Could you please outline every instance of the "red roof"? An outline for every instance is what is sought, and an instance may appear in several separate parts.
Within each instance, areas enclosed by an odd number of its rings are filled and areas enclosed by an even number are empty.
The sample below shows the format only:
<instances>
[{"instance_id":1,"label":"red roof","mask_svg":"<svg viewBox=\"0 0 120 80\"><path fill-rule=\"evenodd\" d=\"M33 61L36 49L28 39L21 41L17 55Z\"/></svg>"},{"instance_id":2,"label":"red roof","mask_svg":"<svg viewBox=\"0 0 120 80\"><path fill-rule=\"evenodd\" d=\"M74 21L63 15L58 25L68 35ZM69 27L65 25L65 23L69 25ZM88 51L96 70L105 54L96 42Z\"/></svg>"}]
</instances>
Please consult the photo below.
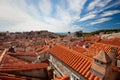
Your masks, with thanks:
<instances>
[{"instance_id":1,"label":"red roof","mask_svg":"<svg viewBox=\"0 0 120 80\"><path fill-rule=\"evenodd\" d=\"M99 36L90 36L88 37L84 37L84 40L87 41L91 41L95 42L99 41L100 37L99 39Z\"/></svg>"},{"instance_id":2,"label":"red roof","mask_svg":"<svg viewBox=\"0 0 120 80\"><path fill-rule=\"evenodd\" d=\"M25 65L21 64L16 64L18 63L14 64L10 65L12 64L4 64L0 66L0 72L5 72L18 71L29 70L33 70L47 68L48 66L48 64L47 63L35 64L30 63L32 64L23 64Z\"/></svg>"},{"instance_id":3,"label":"red roof","mask_svg":"<svg viewBox=\"0 0 120 80\"><path fill-rule=\"evenodd\" d=\"M92 58L98 54L101 50L106 50L104 51L108 53L109 51L110 53L110 49L112 46L117 47L118 47L118 53L120 56L120 47L118 46L107 44L95 42L92 44L90 44L88 48L85 48L78 46L73 49L74 50L80 53L84 53L83 54Z\"/></svg>"},{"instance_id":4,"label":"red roof","mask_svg":"<svg viewBox=\"0 0 120 80\"><path fill-rule=\"evenodd\" d=\"M33 70L37 69L46 68L48 67L48 64L46 63L37 64L29 63L20 59L18 59L14 57L7 55L4 57L4 59L1 64L0 69L1 72L5 72L14 71L29 70Z\"/></svg>"},{"instance_id":5,"label":"red roof","mask_svg":"<svg viewBox=\"0 0 120 80\"><path fill-rule=\"evenodd\" d=\"M0 63L1 63L7 51L7 49L5 49L1 55L0 53Z\"/></svg>"},{"instance_id":6,"label":"red roof","mask_svg":"<svg viewBox=\"0 0 120 80\"><path fill-rule=\"evenodd\" d=\"M109 39L103 39L99 42L101 43L114 45L119 46L120 46L120 38L113 38Z\"/></svg>"},{"instance_id":7,"label":"red roof","mask_svg":"<svg viewBox=\"0 0 120 80\"><path fill-rule=\"evenodd\" d=\"M6 64L11 64L11 65L16 63L17 64L28 64L28 62L26 62L20 59L18 59L14 57L7 55L6 55L4 59L5 60L3 60L1 65Z\"/></svg>"},{"instance_id":8,"label":"red roof","mask_svg":"<svg viewBox=\"0 0 120 80\"><path fill-rule=\"evenodd\" d=\"M22 56L31 56L36 57L38 55L32 52L27 53L25 52L17 52L15 53L8 53L9 55Z\"/></svg>"},{"instance_id":9,"label":"red roof","mask_svg":"<svg viewBox=\"0 0 120 80\"><path fill-rule=\"evenodd\" d=\"M70 80L69 76L61 76L63 77L58 77L51 80Z\"/></svg>"},{"instance_id":10,"label":"red roof","mask_svg":"<svg viewBox=\"0 0 120 80\"><path fill-rule=\"evenodd\" d=\"M95 78L98 77L93 74L89 72L89 70L92 64L92 61L93 59L89 57L84 55L84 54L79 53L73 50L72 50L60 45L55 45L54 47L50 49L50 53L55 56L67 65L69 66L76 71L81 74L85 77L89 79L90 80L100 80L100 78L96 78L98 79Z\"/></svg>"},{"instance_id":11,"label":"red roof","mask_svg":"<svg viewBox=\"0 0 120 80\"><path fill-rule=\"evenodd\" d=\"M39 80L41 79L34 78L23 76L17 76L12 74L4 73L0 73L0 79L3 80Z\"/></svg>"},{"instance_id":12,"label":"red roof","mask_svg":"<svg viewBox=\"0 0 120 80\"><path fill-rule=\"evenodd\" d=\"M43 53L49 49L48 45L47 47L46 45L39 53L38 51L38 55L39 55Z\"/></svg>"}]
</instances>

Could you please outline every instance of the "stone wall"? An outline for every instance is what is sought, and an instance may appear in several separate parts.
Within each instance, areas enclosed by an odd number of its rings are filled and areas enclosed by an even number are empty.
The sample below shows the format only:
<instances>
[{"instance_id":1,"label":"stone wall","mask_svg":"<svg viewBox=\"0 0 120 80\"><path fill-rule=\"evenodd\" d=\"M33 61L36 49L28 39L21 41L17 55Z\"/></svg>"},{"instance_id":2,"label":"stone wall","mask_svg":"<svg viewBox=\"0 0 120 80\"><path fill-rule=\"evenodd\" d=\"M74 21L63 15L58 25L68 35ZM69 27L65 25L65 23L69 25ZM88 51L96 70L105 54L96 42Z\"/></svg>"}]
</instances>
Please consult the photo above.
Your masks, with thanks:
<instances>
[{"instance_id":1,"label":"stone wall","mask_svg":"<svg viewBox=\"0 0 120 80\"><path fill-rule=\"evenodd\" d=\"M74 80L76 78L79 80L88 80L86 78L74 70L69 66L67 65L63 62L58 59L52 55L50 55L49 62L50 60L50 65L54 70L54 75L53 73L54 77L58 77L63 76L65 75L70 76L71 80Z\"/></svg>"}]
</instances>

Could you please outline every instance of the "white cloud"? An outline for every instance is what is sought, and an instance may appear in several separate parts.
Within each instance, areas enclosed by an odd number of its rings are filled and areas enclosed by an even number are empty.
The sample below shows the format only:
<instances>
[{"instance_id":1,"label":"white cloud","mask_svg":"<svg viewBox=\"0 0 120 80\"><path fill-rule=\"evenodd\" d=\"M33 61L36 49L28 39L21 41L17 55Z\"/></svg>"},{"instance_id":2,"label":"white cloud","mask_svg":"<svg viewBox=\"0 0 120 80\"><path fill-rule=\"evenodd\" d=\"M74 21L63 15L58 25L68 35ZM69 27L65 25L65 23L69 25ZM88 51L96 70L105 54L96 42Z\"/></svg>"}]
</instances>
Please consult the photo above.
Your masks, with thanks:
<instances>
[{"instance_id":1,"label":"white cloud","mask_svg":"<svg viewBox=\"0 0 120 80\"><path fill-rule=\"evenodd\" d=\"M79 20L80 21L85 21L91 19L92 19L97 15L93 14L89 14L91 15L87 15Z\"/></svg>"},{"instance_id":2,"label":"white cloud","mask_svg":"<svg viewBox=\"0 0 120 80\"><path fill-rule=\"evenodd\" d=\"M99 0L95 0L93 1L89 4L89 5L87 9L90 10L94 9L96 5L101 1Z\"/></svg>"},{"instance_id":3,"label":"white cloud","mask_svg":"<svg viewBox=\"0 0 120 80\"><path fill-rule=\"evenodd\" d=\"M56 12L54 16L56 15L58 17L52 17L51 15L52 7L51 0L40 0L38 4L39 7L37 8L38 7L34 4L29 3L28 5L27 0L19 0L21 1L15 0L0 0L0 31L13 31L11 32L18 31L23 31L40 30L45 29L50 31L57 32L64 32L71 31L73 32L81 28L78 26L73 26L72 23L73 22L80 17L78 15L82 8L83 7L78 5L76 1L77 6L73 8L70 8L74 11L76 11L77 15L72 15L68 8L66 9L63 8L65 7L60 7L63 5L59 4L55 4L57 5L53 7L56 9ZM75 10L74 10L75 8L80 8ZM84 4L82 3L81 3L79 4Z\"/></svg>"},{"instance_id":4,"label":"white cloud","mask_svg":"<svg viewBox=\"0 0 120 80\"><path fill-rule=\"evenodd\" d=\"M21 22L26 20L30 20L31 18L32 17L25 12L27 11L23 11L19 6L16 5L19 4L19 0L18 2L12 2L11 0L5 1L6 0L0 2L0 19L3 20L4 20L12 22ZM26 3L22 0L21 2L22 3Z\"/></svg>"},{"instance_id":5,"label":"white cloud","mask_svg":"<svg viewBox=\"0 0 120 80\"><path fill-rule=\"evenodd\" d=\"M1 0L0 3L0 21L1 21L0 23L1 27L5 27L6 28L1 28L0 30L3 31L1 30L6 31L22 31L33 30L31 29L35 30L36 26L37 25L41 24L28 13L29 12L32 14L36 15L38 18L37 14L35 14L33 13L38 11L33 7L35 6L29 6L28 8L27 2L26 4L25 0L19 0L21 1L15 0ZM22 6L19 4L23 4ZM41 29L39 28L37 27L37 29ZM5 23L7 24L4 24Z\"/></svg>"},{"instance_id":6,"label":"white cloud","mask_svg":"<svg viewBox=\"0 0 120 80\"><path fill-rule=\"evenodd\" d=\"M73 19L73 18L67 10L61 8L59 4L56 8L57 12L58 13L56 13L58 17L59 15L59 20L63 23L61 24L66 24L64 25L70 24Z\"/></svg>"},{"instance_id":7,"label":"white cloud","mask_svg":"<svg viewBox=\"0 0 120 80\"><path fill-rule=\"evenodd\" d=\"M51 0L39 0L39 8L43 15L50 15L50 14L52 10Z\"/></svg>"},{"instance_id":8,"label":"white cloud","mask_svg":"<svg viewBox=\"0 0 120 80\"><path fill-rule=\"evenodd\" d=\"M101 14L102 17L109 16L120 13L120 10L114 10L110 11L103 12L102 16Z\"/></svg>"},{"instance_id":9,"label":"white cloud","mask_svg":"<svg viewBox=\"0 0 120 80\"><path fill-rule=\"evenodd\" d=\"M95 21L90 23L90 25L93 25L105 22L111 20L113 18L102 18L100 19L99 19Z\"/></svg>"},{"instance_id":10,"label":"white cloud","mask_svg":"<svg viewBox=\"0 0 120 80\"><path fill-rule=\"evenodd\" d=\"M90 11L88 10L92 10L98 7L101 8L105 7L110 1L111 3L111 0L93 0L88 6L87 10Z\"/></svg>"},{"instance_id":11,"label":"white cloud","mask_svg":"<svg viewBox=\"0 0 120 80\"><path fill-rule=\"evenodd\" d=\"M69 5L69 10L70 10L74 12L78 15L80 15L81 12L84 7L84 3L85 4L87 0L67 0Z\"/></svg>"},{"instance_id":12,"label":"white cloud","mask_svg":"<svg viewBox=\"0 0 120 80\"><path fill-rule=\"evenodd\" d=\"M35 17L39 17L40 19L40 13L38 9L36 9L36 8L32 3L28 8L30 13L34 15Z\"/></svg>"}]
</instances>

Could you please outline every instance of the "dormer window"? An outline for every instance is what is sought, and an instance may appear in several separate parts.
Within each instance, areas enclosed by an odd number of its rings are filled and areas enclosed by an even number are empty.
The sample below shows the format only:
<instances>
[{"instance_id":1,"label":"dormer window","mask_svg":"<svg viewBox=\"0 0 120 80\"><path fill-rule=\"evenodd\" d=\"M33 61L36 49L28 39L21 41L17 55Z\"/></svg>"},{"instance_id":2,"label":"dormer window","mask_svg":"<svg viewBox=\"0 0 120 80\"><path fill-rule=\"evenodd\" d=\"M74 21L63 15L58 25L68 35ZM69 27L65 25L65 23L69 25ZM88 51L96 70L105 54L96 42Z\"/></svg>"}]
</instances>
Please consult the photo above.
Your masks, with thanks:
<instances>
[{"instance_id":1,"label":"dormer window","mask_svg":"<svg viewBox=\"0 0 120 80\"><path fill-rule=\"evenodd\" d=\"M96 59L93 60L97 63L104 64L105 64L105 63Z\"/></svg>"},{"instance_id":2,"label":"dormer window","mask_svg":"<svg viewBox=\"0 0 120 80\"><path fill-rule=\"evenodd\" d=\"M104 62L100 62L102 64L106 64Z\"/></svg>"},{"instance_id":3,"label":"dormer window","mask_svg":"<svg viewBox=\"0 0 120 80\"><path fill-rule=\"evenodd\" d=\"M95 59L94 60L95 62L99 62L99 60Z\"/></svg>"}]
</instances>

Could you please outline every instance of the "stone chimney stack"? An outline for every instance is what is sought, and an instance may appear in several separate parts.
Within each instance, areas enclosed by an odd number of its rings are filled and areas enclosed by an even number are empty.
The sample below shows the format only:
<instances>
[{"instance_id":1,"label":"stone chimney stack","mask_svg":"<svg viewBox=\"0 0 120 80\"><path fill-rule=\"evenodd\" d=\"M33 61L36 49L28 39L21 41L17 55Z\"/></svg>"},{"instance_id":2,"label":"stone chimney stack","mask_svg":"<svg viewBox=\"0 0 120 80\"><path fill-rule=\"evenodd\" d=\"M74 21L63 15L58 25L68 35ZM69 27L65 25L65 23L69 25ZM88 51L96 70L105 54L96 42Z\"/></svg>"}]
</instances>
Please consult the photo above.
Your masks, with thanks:
<instances>
[{"instance_id":1,"label":"stone chimney stack","mask_svg":"<svg viewBox=\"0 0 120 80\"><path fill-rule=\"evenodd\" d=\"M112 61L112 65L113 64L117 65L117 61L116 57L118 56L118 48L116 47L111 47L110 50L109 54L108 54Z\"/></svg>"},{"instance_id":2,"label":"stone chimney stack","mask_svg":"<svg viewBox=\"0 0 120 80\"><path fill-rule=\"evenodd\" d=\"M109 78L111 77L109 75L113 74L111 73L112 71L111 72L112 68L111 70L111 64L112 60L110 58L104 50L102 50L98 53L99 54L95 56L94 59L93 63L90 69L90 72L94 74L95 75L96 75L102 79L105 80L114 80Z\"/></svg>"}]
</instances>

